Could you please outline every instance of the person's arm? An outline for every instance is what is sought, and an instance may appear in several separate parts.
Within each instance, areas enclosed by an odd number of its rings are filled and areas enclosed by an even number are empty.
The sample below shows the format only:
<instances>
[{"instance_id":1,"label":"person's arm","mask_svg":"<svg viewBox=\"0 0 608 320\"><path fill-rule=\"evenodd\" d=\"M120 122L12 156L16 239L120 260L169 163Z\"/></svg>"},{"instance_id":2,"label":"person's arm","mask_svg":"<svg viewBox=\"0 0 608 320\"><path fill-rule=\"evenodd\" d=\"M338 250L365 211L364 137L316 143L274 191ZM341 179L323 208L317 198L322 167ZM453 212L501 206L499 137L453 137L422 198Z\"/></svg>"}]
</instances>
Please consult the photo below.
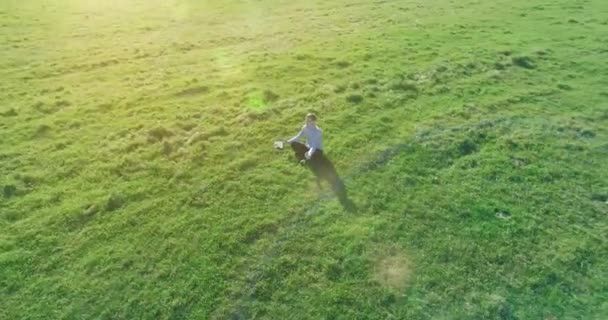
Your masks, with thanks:
<instances>
[{"instance_id":1,"label":"person's arm","mask_svg":"<svg viewBox=\"0 0 608 320\"><path fill-rule=\"evenodd\" d=\"M296 136L295 136L287 141L289 143L293 143L291 142L297 141L301 138L304 132L304 127L303 127Z\"/></svg>"}]
</instances>

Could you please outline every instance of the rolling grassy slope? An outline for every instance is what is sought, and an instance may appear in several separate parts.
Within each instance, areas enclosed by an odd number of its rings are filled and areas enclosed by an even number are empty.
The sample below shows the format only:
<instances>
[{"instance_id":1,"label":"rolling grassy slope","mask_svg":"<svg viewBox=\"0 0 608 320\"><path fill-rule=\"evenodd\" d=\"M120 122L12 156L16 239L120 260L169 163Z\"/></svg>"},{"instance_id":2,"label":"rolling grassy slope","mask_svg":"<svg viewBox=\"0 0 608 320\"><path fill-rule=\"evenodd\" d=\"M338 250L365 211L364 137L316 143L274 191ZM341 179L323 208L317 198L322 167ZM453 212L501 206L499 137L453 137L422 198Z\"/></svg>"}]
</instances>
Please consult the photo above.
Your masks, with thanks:
<instances>
[{"instance_id":1,"label":"rolling grassy slope","mask_svg":"<svg viewBox=\"0 0 608 320\"><path fill-rule=\"evenodd\" d=\"M0 319L183 319L570 319L600 319L608 317L608 5L602 0L391 1L104 1L3 1L0 5L0 138ZM295 134L307 112L316 111L325 134L326 151L338 169L358 210L346 213L327 189L317 190L310 173L295 165L289 154L272 150L272 141Z\"/></svg>"}]
</instances>

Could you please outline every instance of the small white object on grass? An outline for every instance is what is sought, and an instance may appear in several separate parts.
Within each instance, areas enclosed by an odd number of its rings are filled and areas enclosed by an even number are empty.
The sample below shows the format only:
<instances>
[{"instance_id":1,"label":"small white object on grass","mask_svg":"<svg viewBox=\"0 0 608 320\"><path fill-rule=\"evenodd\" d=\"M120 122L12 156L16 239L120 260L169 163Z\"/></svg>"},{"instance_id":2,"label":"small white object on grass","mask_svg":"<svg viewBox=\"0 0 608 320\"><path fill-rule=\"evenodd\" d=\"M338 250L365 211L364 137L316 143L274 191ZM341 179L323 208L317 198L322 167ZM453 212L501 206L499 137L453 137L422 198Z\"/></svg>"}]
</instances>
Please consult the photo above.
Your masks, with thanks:
<instances>
[{"instance_id":1,"label":"small white object on grass","mask_svg":"<svg viewBox=\"0 0 608 320\"><path fill-rule=\"evenodd\" d=\"M509 220L510 218L510 214L506 212L503 212L499 211L497 212L496 213L496 217L503 220Z\"/></svg>"},{"instance_id":2,"label":"small white object on grass","mask_svg":"<svg viewBox=\"0 0 608 320\"><path fill-rule=\"evenodd\" d=\"M284 142L282 141L275 141L274 144L274 148L280 150L282 150L284 147Z\"/></svg>"}]
</instances>

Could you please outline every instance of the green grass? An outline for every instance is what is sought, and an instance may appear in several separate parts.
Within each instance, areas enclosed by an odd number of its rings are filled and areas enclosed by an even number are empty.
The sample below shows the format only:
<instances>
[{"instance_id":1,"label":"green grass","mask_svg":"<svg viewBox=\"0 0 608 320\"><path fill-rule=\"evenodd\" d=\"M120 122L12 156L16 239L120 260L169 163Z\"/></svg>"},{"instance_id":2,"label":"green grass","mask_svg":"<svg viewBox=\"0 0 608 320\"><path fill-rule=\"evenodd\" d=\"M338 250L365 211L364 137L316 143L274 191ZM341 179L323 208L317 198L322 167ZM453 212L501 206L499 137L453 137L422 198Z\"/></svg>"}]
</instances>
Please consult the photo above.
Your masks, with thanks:
<instances>
[{"instance_id":1,"label":"green grass","mask_svg":"<svg viewBox=\"0 0 608 320\"><path fill-rule=\"evenodd\" d=\"M608 319L608 2L602 0L388 1L143 1L8 1L0 3L0 227L0 319ZM325 134L326 151L343 178L358 211L346 212L327 189L317 190L310 172L295 165L289 153L272 150L273 141L295 134L307 112L316 111Z\"/></svg>"}]
</instances>

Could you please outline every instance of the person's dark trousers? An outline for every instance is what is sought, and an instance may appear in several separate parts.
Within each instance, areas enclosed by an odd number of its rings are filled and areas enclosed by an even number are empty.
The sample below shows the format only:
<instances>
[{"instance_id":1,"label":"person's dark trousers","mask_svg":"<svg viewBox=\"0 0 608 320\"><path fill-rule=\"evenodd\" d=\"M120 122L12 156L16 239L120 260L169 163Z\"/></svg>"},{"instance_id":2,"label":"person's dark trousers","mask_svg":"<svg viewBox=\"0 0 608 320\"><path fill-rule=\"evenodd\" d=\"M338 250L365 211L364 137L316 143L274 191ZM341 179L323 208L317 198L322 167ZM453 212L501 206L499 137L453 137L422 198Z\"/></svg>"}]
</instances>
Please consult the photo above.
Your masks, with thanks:
<instances>
[{"instance_id":1,"label":"person's dark trousers","mask_svg":"<svg viewBox=\"0 0 608 320\"><path fill-rule=\"evenodd\" d=\"M306 162L318 179L325 179L333 186L336 184L337 174L335 169L333 165L329 160L324 154L322 150L316 150L312 155L311 159L307 160ZM309 148L305 145L301 143L297 142L290 143L291 147L294 152L294 155L297 161L306 160L305 153L309 151Z\"/></svg>"},{"instance_id":2,"label":"person's dark trousers","mask_svg":"<svg viewBox=\"0 0 608 320\"><path fill-rule=\"evenodd\" d=\"M305 154L309 149L306 145L298 142L291 142L290 145L294 153L296 160L299 162L306 159Z\"/></svg>"},{"instance_id":3,"label":"person's dark trousers","mask_svg":"<svg viewBox=\"0 0 608 320\"><path fill-rule=\"evenodd\" d=\"M304 144L297 142L291 142L290 145L293 151L295 156L298 161L304 160L306 159L305 154L305 153L309 151L309 148ZM324 155L322 150L317 149L309 160L311 164L324 162L325 158L326 159Z\"/></svg>"}]
</instances>

